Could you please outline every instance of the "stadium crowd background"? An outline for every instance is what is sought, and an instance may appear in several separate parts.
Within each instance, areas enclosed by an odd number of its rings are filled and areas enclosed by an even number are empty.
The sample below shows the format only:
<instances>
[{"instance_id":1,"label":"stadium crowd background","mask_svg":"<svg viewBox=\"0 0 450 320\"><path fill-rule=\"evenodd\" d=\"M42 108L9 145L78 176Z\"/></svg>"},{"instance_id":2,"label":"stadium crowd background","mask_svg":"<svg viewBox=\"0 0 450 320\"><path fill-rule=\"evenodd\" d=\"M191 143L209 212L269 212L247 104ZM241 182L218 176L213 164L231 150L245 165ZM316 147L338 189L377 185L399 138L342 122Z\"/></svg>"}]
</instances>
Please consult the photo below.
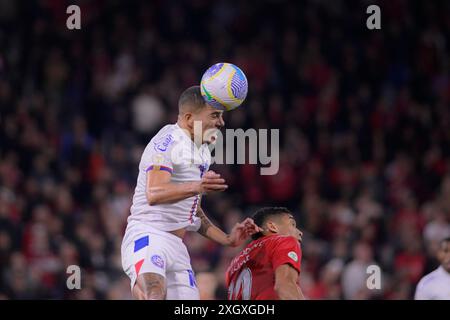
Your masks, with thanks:
<instances>
[{"instance_id":1,"label":"stadium crowd background","mask_svg":"<svg viewBox=\"0 0 450 320\"><path fill-rule=\"evenodd\" d=\"M176 122L178 96L185 88L199 83L202 72L218 61L233 62L246 72L250 86L246 104L225 116L226 128L281 128L281 163L278 175L261 176L257 165L216 165L212 168L224 175L230 187L224 194L205 197L203 206L216 223L229 231L231 226L264 205L287 205L295 214L304 233L301 281L304 294L311 299L412 299L418 279L438 266L434 256L437 241L450 235L450 80L449 76L450 8L449 1L378 1L382 14L382 29L371 31L365 27L369 2L325 1L240 1L233 4L225 1L77 1L82 13L82 30L66 30L66 8L72 1L0 1L0 108L1 112L0 205L0 299L130 299L129 280L121 269L120 246L136 181L138 160L147 142L164 124ZM225 299L224 270L238 249L223 248L191 232L186 240L203 299ZM366 265L377 264L382 268L382 290L365 289ZM82 291L66 289L66 266L74 264L82 267Z\"/></svg>"}]
</instances>

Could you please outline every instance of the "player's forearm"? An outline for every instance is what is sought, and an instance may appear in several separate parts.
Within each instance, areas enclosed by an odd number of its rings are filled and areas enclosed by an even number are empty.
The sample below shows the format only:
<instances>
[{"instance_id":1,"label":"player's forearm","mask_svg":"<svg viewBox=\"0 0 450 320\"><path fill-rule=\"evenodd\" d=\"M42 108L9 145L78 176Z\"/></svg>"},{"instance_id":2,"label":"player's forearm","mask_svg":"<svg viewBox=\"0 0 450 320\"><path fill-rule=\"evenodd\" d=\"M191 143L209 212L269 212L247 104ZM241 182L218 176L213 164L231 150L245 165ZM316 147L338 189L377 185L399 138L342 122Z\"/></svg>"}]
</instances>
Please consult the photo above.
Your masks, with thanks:
<instances>
[{"instance_id":1,"label":"player's forearm","mask_svg":"<svg viewBox=\"0 0 450 320\"><path fill-rule=\"evenodd\" d=\"M178 183L180 184L172 183L167 183L163 185L152 187L147 189L147 200L150 205L164 204L173 203L196 195L200 193L199 188L199 182L189 182L185 183Z\"/></svg>"},{"instance_id":2,"label":"player's forearm","mask_svg":"<svg viewBox=\"0 0 450 320\"><path fill-rule=\"evenodd\" d=\"M221 229L214 225L210 226L203 235L209 239L218 243L225 246L229 246L231 242L230 241L229 236L221 230Z\"/></svg>"},{"instance_id":3,"label":"player's forearm","mask_svg":"<svg viewBox=\"0 0 450 320\"><path fill-rule=\"evenodd\" d=\"M201 225L198 231L200 234L211 240L226 246L230 245L231 242L228 235L219 228L213 224L205 214L201 208L199 207L197 210L197 215L201 220Z\"/></svg>"},{"instance_id":4,"label":"player's forearm","mask_svg":"<svg viewBox=\"0 0 450 320\"><path fill-rule=\"evenodd\" d=\"M302 300L305 298L304 297L300 289L296 283L287 282L282 284L275 285L275 290L280 300Z\"/></svg>"},{"instance_id":5,"label":"player's forearm","mask_svg":"<svg viewBox=\"0 0 450 320\"><path fill-rule=\"evenodd\" d=\"M306 300L305 296L304 296L303 292L299 286L298 288L300 296L299 300Z\"/></svg>"}]
</instances>

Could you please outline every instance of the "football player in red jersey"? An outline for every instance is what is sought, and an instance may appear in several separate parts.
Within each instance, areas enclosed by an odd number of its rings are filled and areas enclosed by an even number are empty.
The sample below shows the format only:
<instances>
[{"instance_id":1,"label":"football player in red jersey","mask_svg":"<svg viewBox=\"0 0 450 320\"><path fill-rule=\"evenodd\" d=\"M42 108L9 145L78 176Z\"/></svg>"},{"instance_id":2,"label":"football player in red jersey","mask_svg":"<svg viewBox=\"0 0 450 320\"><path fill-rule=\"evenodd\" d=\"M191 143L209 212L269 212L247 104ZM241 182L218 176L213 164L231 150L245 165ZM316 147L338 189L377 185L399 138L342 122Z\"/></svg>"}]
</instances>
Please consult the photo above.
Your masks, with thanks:
<instances>
[{"instance_id":1,"label":"football player in red jersey","mask_svg":"<svg viewBox=\"0 0 450 320\"><path fill-rule=\"evenodd\" d=\"M247 245L232 261L226 272L226 284L228 288L228 300L287 300L304 299L299 283L302 253L300 245L302 233L296 226L296 222L292 214L286 207L266 207L258 210L253 217L254 222L264 230L251 236L254 240Z\"/></svg>"}]
</instances>

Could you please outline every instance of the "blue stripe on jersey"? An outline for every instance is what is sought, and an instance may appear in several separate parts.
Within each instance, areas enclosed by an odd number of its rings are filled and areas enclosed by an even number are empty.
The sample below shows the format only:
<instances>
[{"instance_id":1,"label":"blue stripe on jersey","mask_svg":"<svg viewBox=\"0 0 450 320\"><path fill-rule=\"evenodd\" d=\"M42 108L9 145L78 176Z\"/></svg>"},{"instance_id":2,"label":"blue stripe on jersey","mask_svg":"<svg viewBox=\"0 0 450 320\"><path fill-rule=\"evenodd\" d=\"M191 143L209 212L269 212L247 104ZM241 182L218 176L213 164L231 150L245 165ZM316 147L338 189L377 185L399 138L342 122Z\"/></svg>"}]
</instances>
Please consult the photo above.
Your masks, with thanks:
<instances>
[{"instance_id":1,"label":"blue stripe on jersey","mask_svg":"<svg viewBox=\"0 0 450 320\"><path fill-rule=\"evenodd\" d=\"M134 251L135 252L136 252L145 247L149 245L149 236L145 236L139 239L135 240Z\"/></svg>"},{"instance_id":2,"label":"blue stripe on jersey","mask_svg":"<svg viewBox=\"0 0 450 320\"><path fill-rule=\"evenodd\" d=\"M190 285L191 287L195 287L196 286L194 273L193 272L192 270L187 270L187 271L189 275L189 279Z\"/></svg>"}]
</instances>

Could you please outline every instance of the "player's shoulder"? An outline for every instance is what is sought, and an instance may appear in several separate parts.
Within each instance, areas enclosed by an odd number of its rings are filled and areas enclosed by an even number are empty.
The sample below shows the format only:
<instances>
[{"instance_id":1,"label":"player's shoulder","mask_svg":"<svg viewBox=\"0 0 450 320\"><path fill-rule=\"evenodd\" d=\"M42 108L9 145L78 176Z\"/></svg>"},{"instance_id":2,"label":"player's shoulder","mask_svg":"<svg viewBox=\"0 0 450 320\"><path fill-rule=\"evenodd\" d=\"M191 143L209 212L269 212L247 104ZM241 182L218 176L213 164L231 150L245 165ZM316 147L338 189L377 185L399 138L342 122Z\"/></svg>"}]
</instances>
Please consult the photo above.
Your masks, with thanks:
<instances>
[{"instance_id":1,"label":"player's shoulder","mask_svg":"<svg viewBox=\"0 0 450 320\"><path fill-rule=\"evenodd\" d=\"M439 268L435 270L422 277L419 282L417 286L419 288L423 288L435 282L435 281L439 281Z\"/></svg>"},{"instance_id":2,"label":"player's shoulder","mask_svg":"<svg viewBox=\"0 0 450 320\"><path fill-rule=\"evenodd\" d=\"M153 137L148 144L146 148L149 151L164 152L168 150L178 139L177 128L175 124L168 124L161 128Z\"/></svg>"}]
</instances>

